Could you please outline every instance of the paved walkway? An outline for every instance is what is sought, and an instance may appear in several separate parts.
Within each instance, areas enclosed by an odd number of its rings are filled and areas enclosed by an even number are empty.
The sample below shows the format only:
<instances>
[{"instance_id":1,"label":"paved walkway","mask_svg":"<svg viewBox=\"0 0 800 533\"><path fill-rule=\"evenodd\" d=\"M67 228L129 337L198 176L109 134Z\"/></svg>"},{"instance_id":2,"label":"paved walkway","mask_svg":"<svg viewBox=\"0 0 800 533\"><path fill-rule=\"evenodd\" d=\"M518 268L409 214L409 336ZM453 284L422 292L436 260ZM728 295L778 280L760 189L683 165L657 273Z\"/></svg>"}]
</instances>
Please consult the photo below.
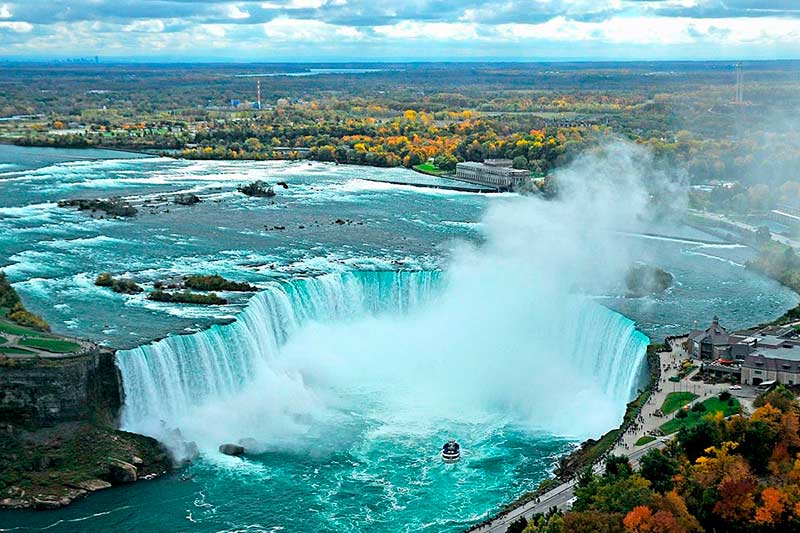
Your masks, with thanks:
<instances>
[{"instance_id":1,"label":"paved walkway","mask_svg":"<svg viewBox=\"0 0 800 533\"><path fill-rule=\"evenodd\" d=\"M674 436L657 436L655 440L640 446L634 445L639 438L652 433L660 433L658 427L670 419L673 415L659 416L660 409L669 393L683 391L698 394L697 403L728 389L728 384L708 384L689 380L700 368L698 368L678 382L673 382L668 379L678 375L682 362L690 358L682 346L687 337L671 339L672 352L660 352L661 375L658 385L641 411L636 421L611 450L611 454L627 456L634 467L638 466L640 458L651 449L664 447ZM533 514L546 512L553 507L563 510L569 509L574 501L575 480L571 480L556 487L538 498L511 511L474 530L478 532L504 533L510 524L521 516L529 519ZM730 391L737 396L746 408L748 399L751 403L756 393L748 387L740 391ZM605 468L602 461L594 465L593 471L600 473Z\"/></svg>"},{"instance_id":2,"label":"paved walkway","mask_svg":"<svg viewBox=\"0 0 800 533\"><path fill-rule=\"evenodd\" d=\"M691 381L691 377L698 372L698 368L678 382L669 381L671 377L675 377L679 374L682 362L691 359L682 346L687 337L681 337L671 341L672 352L660 353L661 377L656 389L643 407L637 419L614 448L611 453L618 455L625 455L639 448L635 444L638 439L647 435L659 436L660 432L659 427L673 417L671 414L661 416L660 409L668 395L673 392L689 392L699 396L696 400L690 403L701 402L728 389L729 384L706 384L700 381Z\"/></svg>"}]
</instances>

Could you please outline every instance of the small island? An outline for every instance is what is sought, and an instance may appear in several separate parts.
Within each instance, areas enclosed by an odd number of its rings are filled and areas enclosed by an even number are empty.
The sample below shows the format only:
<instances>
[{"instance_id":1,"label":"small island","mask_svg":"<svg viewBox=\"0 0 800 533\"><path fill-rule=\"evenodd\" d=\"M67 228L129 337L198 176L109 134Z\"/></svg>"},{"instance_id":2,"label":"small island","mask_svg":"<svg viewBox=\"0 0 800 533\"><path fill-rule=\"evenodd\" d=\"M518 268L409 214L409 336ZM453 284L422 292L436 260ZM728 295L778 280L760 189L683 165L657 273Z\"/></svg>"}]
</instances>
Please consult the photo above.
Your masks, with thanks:
<instances>
[{"instance_id":1,"label":"small island","mask_svg":"<svg viewBox=\"0 0 800 533\"><path fill-rule=\"evenodd\" d=\"M674 276L670 273L660 268L647 265L634 265L628 272L625 278L626 289L627 289L626 297L633 298L662 294L674 284Z\"/></svg>"},{"instance_id":2,"label":"small island","mask_svg":"<svg viewBox=\"0 0 800 533\"><path fill-rule=\"evenodd\" d=\"M133 281L128 279L114 279L110 273L102 273L96 278L95 283L96 286L112 288L111 289L115 292L123 294L135 294L143 292L143 289Z\"/></svg>"},{"instance_id":3,"label":"small island","mask_svg":"<svg viewBox=\"0 0 800 533\"><path fill-rule=\"evenodd\" d=\"M211 305L224 305L228 303L226 299L218 296L214 293L204 294L199 294L186 290L174 292L169 292L159 289L155 289L148 294L147 298L153 301L171 303Z\"/></svg>"},{"instance_id":4,"label":"small island","mask_svg":"<svg viewBox=\"0 0 800 533\"><path fill-rule=\"evenodd\" d=\"M109 199L84 199L62 200L58 202L58 206L64 208L72 207L76 208L80 211L89 211L93 212L101 211L112 217L118 217L123 218L135 216L139 211L133 205L119 198L111 198Z\"/></svg>"},{"instance_id":5,"label":"small island","mask_svg":"<svg viewBox=\"0 0 800 533\"><path fill-rule=\"evenodd\" d=\"M272 197L276 196L273 187L267 183L261 180L258 180L245 185L238 185L237 190L243 194L253 197Z\"/></svg>"}]
</instances>

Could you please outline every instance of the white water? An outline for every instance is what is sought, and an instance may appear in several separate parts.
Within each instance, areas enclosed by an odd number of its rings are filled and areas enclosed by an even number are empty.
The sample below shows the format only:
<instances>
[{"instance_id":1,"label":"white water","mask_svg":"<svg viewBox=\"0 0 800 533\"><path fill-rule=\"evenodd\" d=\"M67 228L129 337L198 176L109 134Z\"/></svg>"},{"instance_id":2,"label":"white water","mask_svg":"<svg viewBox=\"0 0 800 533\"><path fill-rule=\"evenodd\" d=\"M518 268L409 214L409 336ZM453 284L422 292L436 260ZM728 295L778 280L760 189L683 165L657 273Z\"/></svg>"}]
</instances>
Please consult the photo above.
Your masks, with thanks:
<instances>
[{"instance_id":1,"label":"white water","mask_svg":"<svg viewBox=\"0 0 800 533\"><path fill-rule=\"evenodd\" d=\"M212 450L220 443L250 437L271 445L295 440L316 425L331 425L346 411L358 409L365 396L380 404L381 413L422 413L429 419L464 421L501 413L531 428L578 436L592 435L616 424L637 385L647 341L630 320L576 295L539 313L533 300L514 316L478 316L462 301L454 301L441 272L348 272L281 285L258 294L236 322L191 335L176 336L117 355L125 390L123 428L164 438L164 428L180 427L185 437L197 441L203 449Z\"/></svg>"},{"instance_id":2,"label":"white water","mask_svg":"<svg viewBox=\"0 0 800 533\"><path fill-rule=\"evenodd\" d=\"M236 323L189 336L175 337L117 355L126 394L123 421L125 429L161 436L165 428L179 427L185 436L209 451L222 443L251 437L268 446L302 446L308 435L324 429L332 432L354 418L367 417L400 432L422 425L426 428L501 418L527 428L577 437L596 436L617 425L640 379L647 341L631 321L591 301L585 294L601 293L617 283L635 258L628 248L632 240L611 233L621 226L636 232L648 210L648 197L635 156L626 147L611 149L600 168L594 161L580 161L561 178L566 201L546 201L530 198L504 198L493 201L480 227L485 239L482 245L455 244L444 273L349 272L300 281L268 290L255 297Z\"/></svg>"}]
</instances>

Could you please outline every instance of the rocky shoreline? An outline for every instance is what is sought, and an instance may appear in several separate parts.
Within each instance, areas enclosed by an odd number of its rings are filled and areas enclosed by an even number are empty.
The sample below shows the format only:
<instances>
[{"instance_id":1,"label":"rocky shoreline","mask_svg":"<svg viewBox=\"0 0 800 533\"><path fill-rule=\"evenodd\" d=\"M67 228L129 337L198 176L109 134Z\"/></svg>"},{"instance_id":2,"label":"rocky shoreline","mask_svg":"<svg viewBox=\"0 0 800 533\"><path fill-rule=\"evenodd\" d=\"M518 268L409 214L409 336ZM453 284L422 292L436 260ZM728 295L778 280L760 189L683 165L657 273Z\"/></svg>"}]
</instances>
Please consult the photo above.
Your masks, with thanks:
<instances>
[{"instance_id":1,"label":"rocky shoreline","mask_svg":"<svg viewBox=\"0 0 800 533\"><path fill-rule=\"evenodd\" d=\"M4 453L0 463L0 509L17 509L51 510L62 508L92 493L112 487L155 478L172 469L172 461L166 449L154 439L114 429L112 426L91 422L87 423L63 423L52 427L33 430L6 427L0 441Z\"/></svg>"},{"instance_id":2,"label":"rocky shoreline","mask_svg":"<svg viewBox=\"0 0 800 533\"><path fill-rule=\"evenodd\" d=\"M118 372L114 363L114 352L98 348L87 353L49 358L39 357L8 359L0 370L0 469L0 509L26 509L45 510L61 508L94 492L111 487L154 478L167 472L173 467L173 461L167 449L155 439L119 430L117 424L122 398Z\"/></svg>"}]
</instances>

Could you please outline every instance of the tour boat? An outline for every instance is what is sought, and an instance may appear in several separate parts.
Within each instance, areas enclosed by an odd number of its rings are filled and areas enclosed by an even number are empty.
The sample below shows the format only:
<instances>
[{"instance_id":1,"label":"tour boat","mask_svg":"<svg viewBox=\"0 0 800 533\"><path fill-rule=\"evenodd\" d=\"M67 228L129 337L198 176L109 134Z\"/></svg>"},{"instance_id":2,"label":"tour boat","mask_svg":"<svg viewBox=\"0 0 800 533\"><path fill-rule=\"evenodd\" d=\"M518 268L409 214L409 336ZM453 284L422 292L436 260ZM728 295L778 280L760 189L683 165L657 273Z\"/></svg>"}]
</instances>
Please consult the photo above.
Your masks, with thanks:
<instances>
[{"instance_id":1,"label":"tour boat","mask_svg":"<svg viewBox=\"0 0 800 533\"><path fill-rule=\"evenodd\" d=\"M453 438L446 443L444 445L441 452L442 459L446 462L457 462L460 458L460 446Z\"/></svg>"}]
</instances>

